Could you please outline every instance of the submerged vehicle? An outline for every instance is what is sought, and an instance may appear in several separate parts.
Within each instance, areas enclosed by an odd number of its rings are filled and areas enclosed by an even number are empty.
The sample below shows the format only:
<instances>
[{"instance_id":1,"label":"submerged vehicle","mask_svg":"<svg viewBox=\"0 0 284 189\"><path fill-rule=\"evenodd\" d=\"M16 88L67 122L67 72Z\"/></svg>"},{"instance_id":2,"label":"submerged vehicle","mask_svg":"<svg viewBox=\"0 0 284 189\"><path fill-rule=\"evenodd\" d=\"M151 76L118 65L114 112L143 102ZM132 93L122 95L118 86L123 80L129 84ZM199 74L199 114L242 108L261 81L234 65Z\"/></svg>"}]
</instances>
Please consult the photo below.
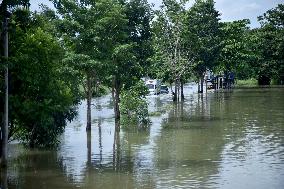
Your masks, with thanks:
<instances>
[{"instance_id":1,"label":"submerged vehicle","mask_svg":"<svg viewBox=\"0 0 284 189\"><path fill-rule=\"evenodd\" d=\"M160 80L154 79L150 79L145 82L145 83L149 91L149 94L156 94L156 95L160 93L161 91L161 84Z\"/></svg>"}]
</instances>

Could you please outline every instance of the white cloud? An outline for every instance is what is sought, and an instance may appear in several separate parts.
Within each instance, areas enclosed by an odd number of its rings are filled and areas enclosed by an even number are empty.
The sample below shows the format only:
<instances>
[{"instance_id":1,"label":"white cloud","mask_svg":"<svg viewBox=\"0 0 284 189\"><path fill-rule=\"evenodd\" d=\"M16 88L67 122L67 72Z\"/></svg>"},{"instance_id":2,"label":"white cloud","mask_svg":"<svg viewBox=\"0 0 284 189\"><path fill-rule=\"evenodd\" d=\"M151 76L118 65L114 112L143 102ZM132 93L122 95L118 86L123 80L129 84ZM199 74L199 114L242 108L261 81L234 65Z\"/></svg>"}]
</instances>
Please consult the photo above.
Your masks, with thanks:
<instances>
[{"instance_id":1,"label":"white cloud","mask_svg":"<svg viewBox=\"0 0 284 189\"><path fill-rule=\"evenodd\" d=\"M233 1L229 0L216 0L216 9L222 14L221 17L222 21L230 21L242 19L250 19L251 21L251 26L254 27L260 26L259 25L257 21L257 17L261 15L267 11L268 10L277 6L278 4L283 3L283 0L237 0Z\"/></svg>"}]
</instances>

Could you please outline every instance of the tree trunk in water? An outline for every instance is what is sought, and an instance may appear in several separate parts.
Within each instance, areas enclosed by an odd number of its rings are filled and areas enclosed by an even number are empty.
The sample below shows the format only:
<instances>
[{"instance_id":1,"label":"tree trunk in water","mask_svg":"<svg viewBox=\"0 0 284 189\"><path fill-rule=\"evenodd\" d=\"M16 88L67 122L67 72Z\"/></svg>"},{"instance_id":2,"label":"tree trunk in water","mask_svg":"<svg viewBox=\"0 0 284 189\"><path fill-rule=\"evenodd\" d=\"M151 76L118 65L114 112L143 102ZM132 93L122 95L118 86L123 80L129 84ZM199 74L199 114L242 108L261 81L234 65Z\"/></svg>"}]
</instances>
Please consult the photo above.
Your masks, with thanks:
<instances>
[{"instance_id":1,"label":"tree trunk in water","mask_svg":"<svg viewBox=\"0 0 284 189\"><path fill-rule=\"evenodd\" d=\"M205 88L207 94L208 88L207 90L208 87L207 78L205 82Z\"/></svg>"},{"instance_id":2,"label":"tree trunk in water","mask_svg":"<svg viewBox=\"0 0 284 189\"><path fill-rule=\"evenodd\" d=\"M114 136L113 149L113 168L114 170L118 170L120 167L120 153L121 155L120 148L120 138L119 129L116 128L120 128L116 125Z\"/></svg>"},{"instance_id":3,"label":"tree trunk in water","mask_svg":"<svg viewBox=\"0 0 284 189\"><path fill-rule=\"evenodd\" d=\"M118 81L116 77L114 77L114 82L115 94L114 98L115 96L114 103L115 101L114 105L115 121L118 122L120 121L120 110L119 106L120 98L120 86ZM116 124L116 127L119 131L120 126L119 124Z\"/></svg>"},{"instance_id":4,"label":"tree trunk in water","mask_svg":"<svg viewBox=\"0 0 284 189\"><path fill-rule=\"evenodd\" d=\"M203 89L204 79L202 76L201 81L201 93L203 93Z\"/></svg>"},{"instance_id":5,"label":"tree trunk in water","mask_svg":"<svg viewBox=\"0 0 284 189\"><path fill-rule=\"evenodd\" d=\"M184 89L183 81L181 81L181 99L183 102L184 98L184 94L183 87Z\"/></svg>"},{"instance_id":6,"label":"tree trunk in water","mask_svg":"<svg viewBox=\"0 0 284 189\"><path fill-rule=\"evenodd\" d=\"M7 155L8 141L8 65L6 65L5 68L5 98L4 109L3 124L1 124L1 133L2 135L1 140L2 138L1 145L1 167L7 167L7 161L8 153ZM8 57L8 19L6 18L4 18L4 39L3 41L4 55L7 59Z\"/></svg>"},{"instance_id":7,"label":"tree trunk in water","mask_svg":"<svg viewBox=\"0 0 284 189\"><path fill-rule=\"evenodd\" d=\"M87 131L91 131L91 107L92 91L92 83L90 74L88 74L87 77L87 122L86 129Z\"/></svg>"},{"instance_id":8,"label":"tree trunk in water","mask_svg":"<svg viewBox=\"0 0 284 189\"><path fill-rule=\"evenodd\" d=\"M177 96L177 100L179 103L180 99L180 80L178 78L177 85L178 83L177 88L177 92L178 90Z\"/></svg>"},{"instance_id":9,"label":"tree trunk in water","mask_svg":"<svg viewBox=\"0 0 284 189\"><path fill-rule=\"evenodd\" d=\"M91 143L91 133L89 130L87 133L87 162L88 166L91 166L92 159L92 155L91 146L92 148Z\"/></svg>"},{"instance_id":10,"label":"tree trunk in water","mask_svg":"<svg viewBox=\"0 0 284 189\"><path fill-rule=\"evenodd\" d=\"M203 93L203 77L201 75L200 80L200 87L198 87L198 93Z\"/></svg>"},{"instance_id":11,"label":"tree trunk in water","mask_svg":"<svg viewBox=\"0 0 284 189\"><path fill-rule=\"evenodd\" d=\"M177 83L177 78L175 81L175 90L173 96L173 100L174 102L177 101L177 91L178 93L177 86L178 88Z\"/></svg>"},{"instance_id":12,"label":"tree trunk in water","mask_svg":"<svg viewBox=\"0 0 284 189\"><path fill-rule=\"evenodd\" d=\"M113 105L115 101L115 93L114 82L113 84L112 89L111 93L112 91L112 95Z\"/></svg>"},{"instance_id":13,"label":"tree trunk in water","mask_svg":"<svg viewBox=\"0 0 284 189\"><path fill-rule=\"evenodd\" d=\"M98 124L99 132L98 130L99 136L99 143L98 141L99 145L99 149L100 153L99 152L100 156L100 163L102 163L102 158L103 160L102 156L103 157L102 153L103 155L102 150L102 138L101 123L101 119L98 120Z\"/></svg>"}]
</instances>

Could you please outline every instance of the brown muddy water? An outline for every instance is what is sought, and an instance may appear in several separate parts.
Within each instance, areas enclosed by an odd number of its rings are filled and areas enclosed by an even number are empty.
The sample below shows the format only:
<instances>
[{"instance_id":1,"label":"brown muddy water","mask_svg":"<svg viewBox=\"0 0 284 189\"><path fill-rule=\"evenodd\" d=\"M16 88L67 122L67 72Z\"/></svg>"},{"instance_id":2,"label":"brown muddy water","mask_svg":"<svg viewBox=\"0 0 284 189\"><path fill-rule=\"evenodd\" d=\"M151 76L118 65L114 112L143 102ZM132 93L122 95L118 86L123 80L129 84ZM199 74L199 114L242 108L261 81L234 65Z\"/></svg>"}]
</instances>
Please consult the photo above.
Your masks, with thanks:
<instances>
[{"instance_id":1,"label":"brown muddy water","mask_svg":"<svg viewBox=\"0 0 284 189\"><path fill-rule=\"evenodd\" d=\"M200 95L196 93L196 87L192 85L187 85L185 90L186 94L186 102L173 105L170 95L148 96L150 112L161 112L151 117L152 124L149 129L139 130L126 130L122 128L119 134L114 131L114 116L110 96L94 99L92 132L88 136L85 130L86 106L84 102L80 105L78 118L67 126L65 132L61 138L61 143L57 151L24 149L20 144L9 144L9 167L6 175L2 172L1 188L18 189L48 189L81 188L91 189L156 188L212 188L249 189L254 188L261 189L284 188L284 88L259 88L235 89L230 91L216 92Z\"/></svg>"}]
</instances>

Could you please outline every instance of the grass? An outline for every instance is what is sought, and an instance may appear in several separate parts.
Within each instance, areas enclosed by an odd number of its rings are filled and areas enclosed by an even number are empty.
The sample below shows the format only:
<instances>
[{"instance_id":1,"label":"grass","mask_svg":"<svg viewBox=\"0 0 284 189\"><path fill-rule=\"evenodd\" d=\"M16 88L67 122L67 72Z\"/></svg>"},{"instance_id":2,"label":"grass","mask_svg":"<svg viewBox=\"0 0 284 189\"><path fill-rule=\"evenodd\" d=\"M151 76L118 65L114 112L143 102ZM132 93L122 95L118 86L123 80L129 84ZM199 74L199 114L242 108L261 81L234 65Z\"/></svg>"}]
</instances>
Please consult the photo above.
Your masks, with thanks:
<instances>
[{"instance_id":1,"label":"grass","mask_svg":"<svg viewBox=\"0 0 284 189\"><path fill-rule=\"evenodd\" d=\"M258 83L256 79L249 79L245 80L237 80L235 86L236 87L254 87L258 86Z\"/></svg>"}]
</instances>

